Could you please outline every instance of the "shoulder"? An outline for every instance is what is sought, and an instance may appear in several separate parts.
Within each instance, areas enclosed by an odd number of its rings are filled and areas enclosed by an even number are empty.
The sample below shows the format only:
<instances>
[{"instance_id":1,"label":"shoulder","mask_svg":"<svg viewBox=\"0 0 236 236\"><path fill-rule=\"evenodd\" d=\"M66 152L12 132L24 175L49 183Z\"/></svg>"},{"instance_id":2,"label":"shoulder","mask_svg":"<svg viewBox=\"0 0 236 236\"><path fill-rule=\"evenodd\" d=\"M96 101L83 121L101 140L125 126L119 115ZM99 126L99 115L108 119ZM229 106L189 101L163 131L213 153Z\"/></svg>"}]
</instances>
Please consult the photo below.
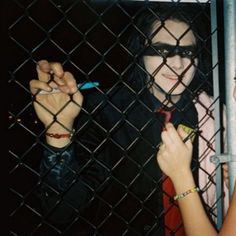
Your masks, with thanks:
<instances>
[{"instance_id":1,"label":"shoulder","mask_svg":"<svg viewBox=\"0 0 236 236\"><path fill-rule=\"evenodd\" d=\"M194 103L199 115L200 115L200 120L202 115L205 116L205 114L207 114L211 116L215 106L215 103L213 97L209 96L205 91L203 91L194 99Z\"/></svg>"},{"instance_id":2,"label":"shoulder","mask_svg":"<svg viewBox=\"0 0 236 236\"><path fill-rule=\"evenodd\" d=\"M205 106L209 106L212 105L214 100L213 97L209 96L205 91L203 91L200 93L199 94L196 99L196 102L200 104L198 105L202 105L205 104Z\"/></svg>"}]
</instances>

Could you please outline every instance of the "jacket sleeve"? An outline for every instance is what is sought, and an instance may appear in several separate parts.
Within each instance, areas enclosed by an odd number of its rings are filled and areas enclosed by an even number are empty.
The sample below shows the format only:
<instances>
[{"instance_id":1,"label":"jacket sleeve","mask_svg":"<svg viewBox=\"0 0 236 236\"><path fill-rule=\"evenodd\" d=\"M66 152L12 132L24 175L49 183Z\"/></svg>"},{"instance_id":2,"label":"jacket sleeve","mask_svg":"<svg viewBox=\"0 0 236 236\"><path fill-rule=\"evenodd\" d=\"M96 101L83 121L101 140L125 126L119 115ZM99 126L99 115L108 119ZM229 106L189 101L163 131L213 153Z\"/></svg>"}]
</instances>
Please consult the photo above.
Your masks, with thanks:
<instances>
[{"instance_id":1,"label":"jacket sleeve","mask_svg":"<svg viewBox=\"0 0 236 236\"><path fill-rule=\"evenodd\" d=\"M44 156L41 162L40 167L40 174L44 182L53 187L56 191L60 192L64 192L69 184L75 177L75 172L78 166L75 160L75 155L73 145L71 145L68 147L64 149L57 148L47 145L44 151Z\"/></svg>"},{"instance_id":2,"label":"jacket sleeve","mask_svg":"<svg viewBox=\"0 0 236 236\"><path fill-rule=\"evenodd\" d=\"M53 222L58 223L65 223L70 220L75 216L77 211L82 209L91 198L93 193L87 186L86 183L80 175L79 177L79 166L76 160L75 156L74 145L71 145L65 149L60 149L48 146L44 151L44 156L40 166L41 185L40 192L40 196L42 201L42 205L44 212Z\"/></svg>"},{"instance_id":3,"label":"jacket sleeve","mask_svg":"<svg viewBox=\"0 0 236 236\"><path fill-rule=\"evenodd\" d=\"M106 185L104 182L108 175L109 171L102 163L104 157L110 156L102 152L96 153L96 149L104 139L104 134L95 126L89 125L89 127L84 127L83 131L75 138L71 144L64 148L57 148L46 145L45 147L44 154L40 167L40 173L41 181L40 196L42 200L42 205L44 212L53 222L60 223L65 223L70 221L79 214L83 213L97 193L103 189Z\"/></svg>"}]
</instances>

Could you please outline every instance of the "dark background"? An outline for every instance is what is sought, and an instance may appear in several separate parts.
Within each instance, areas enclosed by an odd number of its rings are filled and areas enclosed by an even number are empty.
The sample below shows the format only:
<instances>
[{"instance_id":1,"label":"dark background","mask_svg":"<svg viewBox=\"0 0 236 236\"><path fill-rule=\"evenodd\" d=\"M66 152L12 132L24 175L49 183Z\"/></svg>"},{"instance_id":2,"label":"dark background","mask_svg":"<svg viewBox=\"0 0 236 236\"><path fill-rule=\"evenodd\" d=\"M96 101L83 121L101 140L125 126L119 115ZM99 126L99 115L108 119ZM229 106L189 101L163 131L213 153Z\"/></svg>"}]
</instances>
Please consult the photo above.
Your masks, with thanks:
<instances>
[{"instance_id":1,"label":"dark background","mask_svg":"<svg viewBox=\"0 0 236 236\"><path fill-rule=\"evenodd\" d=\"M10 235L17 235L21 236L34 235L56 235L61 235L43 220L39 201L37 197L37 193L40 186L38 171L43 143L43 128L34 113L29 88L29 81L37 78L35 69L37 60L46 59L50 61L58 61L64 64L65 69L71 71L79 82L87 79L101 81L101 90L109 88L122 78L122 74L128 65L130 56L125 47L128 35L132 27L130 19L136 15L147 3L122 1L118 4L114 1L83 1L69 0L65 1L53 0L34 0L3 1L2 22L7 29L7 50L6 59L7 63L8 111L8 141L9 179L9 197L8 201L10 218ZM224 103L223 48L222 1L218 1L218 9L219 55L221 98ZM206 19L209 25L209 9L203 8L206 13ZM212 93L212 81L208 81L209 93Z\"/></svg>"}]
</instances>

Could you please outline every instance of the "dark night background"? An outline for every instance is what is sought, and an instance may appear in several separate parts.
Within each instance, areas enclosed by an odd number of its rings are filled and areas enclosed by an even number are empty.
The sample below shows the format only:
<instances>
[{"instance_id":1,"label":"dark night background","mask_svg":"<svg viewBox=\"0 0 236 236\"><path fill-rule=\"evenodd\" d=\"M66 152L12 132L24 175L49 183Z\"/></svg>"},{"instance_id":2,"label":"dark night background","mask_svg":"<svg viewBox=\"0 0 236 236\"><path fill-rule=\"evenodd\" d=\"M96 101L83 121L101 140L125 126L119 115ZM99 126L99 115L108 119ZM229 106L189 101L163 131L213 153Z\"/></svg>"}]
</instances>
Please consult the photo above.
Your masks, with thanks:
<instances>
[{"instance_id":1,"label":"dark night background","mask_svg":"<svg viewBox=\"0 0 236 236\"><path fill-rule=\"evenodd\" d=\"M40 205L37 196L39 185L38 169L44 134L42 134L43 128L34 113L29 90L29 80L37 78L35 67L36 62L41 59L45 59L62 62L67 70L72 71L79 82L86 80L88 76L92 80L100 80L102 90L114 85L120 78L120 74L126 67L130 58L124 46L130 31L130 17L134 16L143 6L144 2L136 2L120 1L119 6L112 1L86 1L66 0L68 1L44 0L34 1L30 0L4 1L2 16L2 23L7 26L7 58L8 118L8 139L9 181L10 187L8 203L10 210L10 235L24 236L29 235L60 235L42 220ZM219 55L221 98L224 103L223 48L222 1L218 1L219 47ZM98 23L98 16L102 12L102 23ZM209 92L212 93L212 80L209 84ZM121 35L118 41L117 35Z\"/></svg>"}]
</instances>

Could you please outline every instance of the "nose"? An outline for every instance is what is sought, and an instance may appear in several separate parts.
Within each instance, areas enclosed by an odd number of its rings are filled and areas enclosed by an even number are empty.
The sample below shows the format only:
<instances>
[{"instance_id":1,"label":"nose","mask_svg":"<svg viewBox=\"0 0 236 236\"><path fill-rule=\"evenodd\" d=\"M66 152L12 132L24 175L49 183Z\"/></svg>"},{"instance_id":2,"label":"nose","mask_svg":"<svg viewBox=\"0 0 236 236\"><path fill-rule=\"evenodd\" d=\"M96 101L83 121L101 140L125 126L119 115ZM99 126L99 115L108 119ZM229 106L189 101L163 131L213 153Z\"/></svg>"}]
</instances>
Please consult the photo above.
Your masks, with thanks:
<instances>
[{"instance_id":1,"label":"nose","mask_svg":"<svg viewBox=\"0 0 236 236\"><path fill-rule=\"evenodd\" d=\"M169 65L174 71L178 71L183 69L184 67L184 59L179 55L175 55L171 57L168 57L167 60L167 65Z\"/></svg>"}]
</instances>

